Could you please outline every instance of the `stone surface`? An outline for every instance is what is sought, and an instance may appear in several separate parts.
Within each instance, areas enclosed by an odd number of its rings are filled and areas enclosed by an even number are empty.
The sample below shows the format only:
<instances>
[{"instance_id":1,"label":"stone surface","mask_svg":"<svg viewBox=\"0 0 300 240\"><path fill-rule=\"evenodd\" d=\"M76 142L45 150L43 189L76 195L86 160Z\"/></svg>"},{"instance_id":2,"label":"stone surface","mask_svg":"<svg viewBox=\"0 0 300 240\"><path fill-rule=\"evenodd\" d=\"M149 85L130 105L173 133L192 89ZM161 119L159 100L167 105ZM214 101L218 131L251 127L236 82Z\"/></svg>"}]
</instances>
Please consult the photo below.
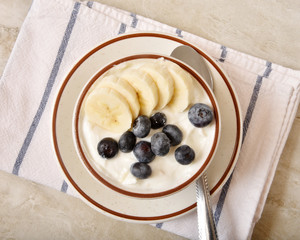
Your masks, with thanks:
<instances>
[{"instance_id":1,"label":"stone surface","mask_svg":"<svg viewBox=\"0 0 300 240\"><path fill-rule=\"evenodd\" d=\"M273 0L269 1L251 0L242 1L234 0L229 3L220 0L212 1L207 0L197 1L171 0L163 1L153 0L149 1L119 0L98 0L101 2L145 16L196 34L205 38L235 49L270 61L281 65L300 70L299 54L300 50L300 2L295 0L279 1ZM44 239L124 239L124 235L128 239L183 239L173 234L159 230L149 225L137 225L114 220L96 212L77 199L49 188L0 171L0 239L40 239L42 235ZM300 111L299 109L296 118L279 163L273 183L261 218L254 229L252 239L298 239L300 234L300 176ZM8 1L0 0L0 77L12 49L20 28L29 9L32 0L12 0Z\"/></svg>"},{"instance_id":2,"label":"stone surface","mask_svg":"<svg viewBox=\"0 0 300 240\"><path fill-rule=\"evenodd\" d=\"M156 228L146 224L132 224L121 221L117 221L111 218L100 214L78 199L41 185L20 178L0 171L0 239L26 239L37 240L42 239L47 240L58 239L62 240L77 239L107 239L122 240L126 235L126 239L143 239L147 240L158 239L172 239L179 240L183 238L162 230Z\"/></svg>"}]
</instances>

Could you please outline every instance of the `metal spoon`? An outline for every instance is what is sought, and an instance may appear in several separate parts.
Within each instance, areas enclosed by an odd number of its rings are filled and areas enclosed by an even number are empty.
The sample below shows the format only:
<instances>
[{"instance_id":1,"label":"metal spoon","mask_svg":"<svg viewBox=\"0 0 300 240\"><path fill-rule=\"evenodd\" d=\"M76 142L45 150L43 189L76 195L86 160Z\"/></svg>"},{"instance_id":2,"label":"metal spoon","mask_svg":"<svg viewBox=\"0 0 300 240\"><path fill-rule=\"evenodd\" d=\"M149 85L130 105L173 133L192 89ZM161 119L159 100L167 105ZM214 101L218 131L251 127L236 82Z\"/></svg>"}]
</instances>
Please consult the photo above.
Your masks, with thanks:
<instances>
[{"instance_id":1,"label":"metal spoon","mask_svg":"<svg viewBox=\"0 0 300 240\"><path fill-rule=\"evenodd\" d=\"M204 58L197 52L191 47L186 45L182 45L177 47L172 51L171 56L180 60L186 63L190 66L194 68L203 78L208 84L213 91L213 81L212 76Z\"/></svg>"},{"instance_id":2,"label":"metal spoon","mask_svg":"<svg viewBox=\"0 0 300 240\"><path fill-rule=\"evenodd\" d=\"M209 239L217 240L218 238L215 222L211 207L210 200L210 196L207 178L205 171L200 178L196 182L197 209L198 223L198 232L200 240L211 240ZM185 45L181 45L173 50L171 56L180 60L186 63L195 69L203 78L208 84L213 91L213 80L209 69L203 57L191 47Z\"/></svg>"}]
</instances>

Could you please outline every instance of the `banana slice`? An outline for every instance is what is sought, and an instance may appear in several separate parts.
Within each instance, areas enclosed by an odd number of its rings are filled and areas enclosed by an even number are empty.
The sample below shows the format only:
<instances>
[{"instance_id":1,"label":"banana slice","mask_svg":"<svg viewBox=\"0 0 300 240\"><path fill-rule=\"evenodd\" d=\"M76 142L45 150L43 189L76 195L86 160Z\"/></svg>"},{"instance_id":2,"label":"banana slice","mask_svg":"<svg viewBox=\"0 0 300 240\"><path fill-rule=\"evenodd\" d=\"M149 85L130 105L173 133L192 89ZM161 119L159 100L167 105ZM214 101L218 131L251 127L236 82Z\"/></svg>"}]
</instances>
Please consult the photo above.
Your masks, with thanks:
<instances>
[{"instance_id":1,"label":"banana slice","mask_svg":"<svg viewBox=\"0 0 300 240\"><path fill-rule=\"evenodd\" d=\"M159 110L163 108L168 104L172 97L174 92L174 81L171 75L165 66L161 64L163 62L161 61L157 61L148 63L142 65L139 69L149 74L157 85L159 98L156 108L157 109Z\"/></svg>"},{"instance_id":2,"label":"banana slice","mask_svg":"<svg viewBox=\"0 0 300 240\"><path fill-rule=\"evenodd\" d=\"M182 112L188 107L191 102L193 90L193 79L191 75L176 64L170 61L165 61L166 67L167 65L168 70L173 78L174 82L174 91L173 96L171 100L168 105L172 110L178 112Z\"/></svg>"},{"instance_id":3,"label":"banana slice","mask_svg":"<svg viewBox=\"0 0 300 240\"><path fill-rule=\"evenodd\" d=\"M140 106L137 95L135 90L127 81L112 75L109 76L105 77L101 80L97 86L97 88L110 88L115 90L121 94L127 101L129 105L131 110L132 116L135 119L138 115L140 110Z\"/></svg>"},{"instance_id":4,"label":"banana slice","mask_svg":"<svg viewBox=\"0 0 300 240\"><path fill-rule=\"evenodd\" d=\"M85 104L85 112L87 117L89 121L105 129L113 132L120 133L124 132L131 127L132 119L132 114L128 103L124 97L118 92L113 89L109 88L95 88L87 98Z\"/></svg>"},{"instance_id":5,"label":"banana slice","mask_svg":"<svg viewBox=\"0 0 300 240\"><path fill-rule=\"evenodd\" d=\"M120 76L121 78L126 80L127 81L132 85L136 92L137 93L140 105L140 114L149 116L156 106L158 102L158 91L157 87L155 83L152 79L147 73L137 69L127 69L121 73Z\"/></svg>"}]
</instances>

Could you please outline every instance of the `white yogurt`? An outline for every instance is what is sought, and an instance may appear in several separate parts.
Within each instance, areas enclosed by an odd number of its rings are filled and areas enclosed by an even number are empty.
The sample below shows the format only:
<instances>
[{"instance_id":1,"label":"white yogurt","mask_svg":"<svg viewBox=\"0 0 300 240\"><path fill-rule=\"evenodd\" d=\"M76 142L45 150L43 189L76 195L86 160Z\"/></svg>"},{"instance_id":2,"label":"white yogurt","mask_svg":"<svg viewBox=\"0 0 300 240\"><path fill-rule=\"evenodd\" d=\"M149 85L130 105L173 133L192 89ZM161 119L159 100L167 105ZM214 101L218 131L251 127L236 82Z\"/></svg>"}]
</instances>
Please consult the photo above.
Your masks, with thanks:
<instances>
[{"instance_id":1,"label":"white yogurt","mask_svg":"<svg viewBox=\"0 0 300 240\"><path fill-rule=\"evenodd\" d=\"M184 112L178 113L173 112L167 107L159 111L166 113L167 119L167 124L174 124L180 128L183 133L183 140L181 144L177 146L171 147L170 152L165 156L156 156L154 160L149 165L152 170L152 174L149 178L141 180L133 176L130 171L130 166L137 161L133 153L124 153L120 151L113 159L105 159L99 156L97 149L98 142L106 137L111 137L118 141L121 135L103 129L89 122L84 114L84 110L81 110L79 120L79 136L84 154L92 166L97 170L99 174L109 182L118 187L127 190L142 193L151 193L165 191L173 188L185 182L198 171L208 156L214 140L215 132L215 120L206 127L202 128L197 128L192 125L188 119L188 108ZM189 145L195 152L195 159L190 165L181 165L175 159L174 153L177 147L184 144ZM200 102L212 106L208 96L200 84L194 79L194 91L192 104ZM145 138L141 139L137 138L137 141L143 140L150 141L151 136L156 132L162 131L161 129L155 130L151 129L150 134Z\"/></svg>"}]
</instances>

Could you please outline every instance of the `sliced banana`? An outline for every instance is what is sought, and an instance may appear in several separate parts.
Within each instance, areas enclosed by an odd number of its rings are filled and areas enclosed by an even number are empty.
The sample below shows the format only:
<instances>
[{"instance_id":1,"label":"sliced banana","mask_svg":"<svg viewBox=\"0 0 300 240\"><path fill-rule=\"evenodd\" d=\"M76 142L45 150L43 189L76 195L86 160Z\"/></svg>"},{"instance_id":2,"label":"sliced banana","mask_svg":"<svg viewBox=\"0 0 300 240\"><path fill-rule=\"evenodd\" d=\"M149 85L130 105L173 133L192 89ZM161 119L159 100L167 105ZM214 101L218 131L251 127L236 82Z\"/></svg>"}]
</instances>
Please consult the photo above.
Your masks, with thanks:
<instances>
[{"instance_id":1,"label":"sliced banana","mask_svg":"<svg viewBox=\"0 0 300 240\"><path fill-rule=\"evenodd\" d=\"M172 110L178 112L182 112L188 107L191 102L193 91L193 79L191 75L176 64L170 61L165 61L165 63L174 81L174 91L173 96L171 100L168 105Z\"/></svg>"},{"instance_id":2,"label":"sliced banana","mask_svg":"<svg viewBox=\"0 0 300 240\"><path fill-rule=\"evenodd\" d=\"M118 92L113 89L109 88L96 88L88 96L85 103L85 112L87 117L89 121L103 128L112 132L121 133L126 131L131 127L132 119L132 114L128 103L124 97Z\"/></svg>"},{"instance_id":3,"label":"sliced banana","mask_svg":"<svg viewBox=\"0 0 300 240\"><path fill-rule=\"evenodd\" d=\"M140 107L140 106L137 94L134 88L125 80L112 75L109 76L105 77L101 80L97 86L97 88L109 88L113 89L121 94L127 101L129 105L131 110L132 116L134 119L139 115Z\"/></svg>"},{"instance_id":4,"label":"sliced banana","mask_svg":"<svg viewBox=\"0 0 300 240\"><path fill-rule=\"evenodd\" d=\"M140 114L150 116L150 115L156 106L158 102L158 91L157 87L155 83L152 79L147 73L137 69L127 69L121 72L120 76L123 80L124 79L130 83L134 88L138 96L139 101L140 105Z\"/></svg>"},{"instance_id":5,"label":"sliced banana","mask_svg":"<svg viewBox=\"0 0 300 240\"><path fill-rule=\"evenodd\" d=\"M172 97L174 92L174 81L170 73L167 68L163 65L162 66L162 61L157 61L153 62L149 62L142 65L139 69L149 74L152 78L156 84L157 86L159 98L156 108L157 109L159 110L163 108L168 104Z\"/></svg>"}]
</instances>

